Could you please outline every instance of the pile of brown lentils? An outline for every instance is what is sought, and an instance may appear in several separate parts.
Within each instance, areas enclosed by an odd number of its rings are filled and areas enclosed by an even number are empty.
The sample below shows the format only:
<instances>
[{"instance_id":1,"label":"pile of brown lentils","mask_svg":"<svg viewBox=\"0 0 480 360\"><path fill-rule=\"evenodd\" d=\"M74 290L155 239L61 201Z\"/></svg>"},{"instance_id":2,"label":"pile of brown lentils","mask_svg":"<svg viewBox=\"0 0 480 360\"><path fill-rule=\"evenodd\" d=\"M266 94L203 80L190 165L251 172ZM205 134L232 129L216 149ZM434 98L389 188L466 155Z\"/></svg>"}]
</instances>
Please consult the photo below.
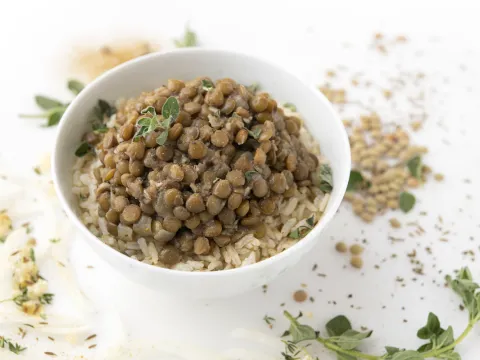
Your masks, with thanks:
<instances>
[{"instance_id":1,"label":"pile of brown lentils","mask_svg":"<svg viewBox=\"0 0 480 360\"><path fill-rule=\"evenodd\" d=\"M235 242L252 231L257 238L264 238L266 231L264 217L278 215L281 200L297 195L298 188L306 188L313 201L318 160L300 141L298 134L303 122L297 117L287 115L267 93L255 93L231 79L221 79L213 83L210 79L203 77L187 82L171 79L168 84L124 102L117 110L115 124L105 134L87 133L85 138L96 150L102 166L94 171L98 182L97 195L100 217L106 218L108 231L122 241L135 241L137 237L154 240L163 247L158 256L165 265L171 266L192 255L208 255L215 244L221 248ZM169 97L174 97L179 104L179 114L168 129L157 128L138 138L134 137L139 128L138 120L143 117L142 110L152 105L160 122L164 120L161 115L163 106ZM157 141L161 132L169 130L165 143Z\"/></svg>"}]
</instances>

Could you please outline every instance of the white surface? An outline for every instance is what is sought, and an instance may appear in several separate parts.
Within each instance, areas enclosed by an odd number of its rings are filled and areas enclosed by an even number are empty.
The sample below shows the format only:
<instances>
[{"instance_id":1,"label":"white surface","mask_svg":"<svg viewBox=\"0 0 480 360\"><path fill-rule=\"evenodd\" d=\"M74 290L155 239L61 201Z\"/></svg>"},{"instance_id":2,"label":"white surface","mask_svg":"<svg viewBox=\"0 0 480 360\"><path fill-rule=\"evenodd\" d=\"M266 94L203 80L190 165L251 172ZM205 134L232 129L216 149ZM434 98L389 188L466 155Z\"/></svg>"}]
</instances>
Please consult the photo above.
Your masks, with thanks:
<instances>
[{"instance_id":1,"label":"white surface","mask_svg":"<svg viewBox=\"0 0 480 360\"><path fill-rule=\"evenodd\" d=\"M164 287L170 288L173 296L188 296L205 299L225 298L240 294L266 284L294 265L315 246L322 237L321 233L336 213L342 201L350 174L350 152L347 134L340 119L324 96L318 90L304 84L286 71L267 62L233 52L197 48L178 50L163 54L158 53L142 57L118 67L91 83L71 104L63 116L60 124L52 158L52 166L56 188L61 202L70 218L87 239L94 250L120 272L133 281L142 284L155 290ZM70 171L76 162L75 151L81 141L81 134L86 132L90 126L88 109L93 109L100 98L113 103L116 99L136 96L147 89L153 89L173 78L187 81L195 78L199 74L216 79L230 77L242 84L258 83L281 103L288 101L295 103L305 119L306 126L321 145L323 155L331 164L334 175L333 190L329 197L325 212L312 231L295 246L274 257L250 266L219 272L180 272L151 266L122 255L98 240L78 218L78 202L72 191L72 175Z\"/></svg>"},{"instance_id":2,"label":"white surface","mask_svg":"<svg viewBox=\"0 0 480 360\"><path fill-rule=\"evenodd\" d=\"M461 255L462 251L472 249L478 254L479 211L478 190L480 175L478 154L480 54L477 35L480 30L475 2L458 1L454 3L438 1L406 1L401 5L378 1L343 1L337 2L297 1L275 6L270 2L250 1L235 3L204 1L160 2L92 1L72 2L60 1L38 2L9 2L0 14L0 36L2 47L0 95L2 101L0 142L1 172L29 174L43 152L50 152L55 130L38 128L41 121L17 119L17 112L36 112L31 96L39 92L69 98L64 86L68 73L64 62L78 41L99 43L128 36L134 38L144 35L163 44L181 33L187 20L198 33L202 45L245 51L273 59L313 85L321 82L325 69L342 64L381 83L400 70L420 70L427 74L426 102L429 115L423 132L414 135L414 141L429 146L431 152L424 160L437 171L447 175L444 183L431 182L423 189L416 191L420 202L410 215L394 214L401 222L419 220L427 234L413 238L406 236L410 229L390 230L385 216L367 227L343 208L328 229L329 240L321 242L303 262L271 284L266 295L259 290L232 299L205 303L178 299L174 302L164 299L162 295L127 282L95 255L80 238L75 238L72 258L81 287L94 303L106 305L119 313L131 342L121 341L125 347L148 344L147 349L134 354L136 359L153 359L152 347L187 352L191 345L223 351L236 347L272 354L279 354L270 346L272 342L258 335L248 338L233 338L232 331L237 328L256 329L266 334L279 335L287 324L281 318L281 302L291 311L312 312L311 324L321 328L327 319L340 313L348 315L357 327L364 325L374 330L369 349L378 353L385 344L412 348L420 345L414 333L424 323L428 310L437 313L445 324L452 324L457 333L463 329L467 316L458 310L458 300L443 284L443 275L463 265L469 265L478 280L480 276L480 265ZM332 248L336 240L359 241L366 238L369 244L364 255L366 266L361 272L347 267L348 257L339 256ZM373 33L380 30L389 35L405 34L412 40L386 57L367 49ZM465 360L477 360L480 349L478 327L458 349ZM425 265L425 277L414 274L406 254L415 248ZM308 292L316 298L314 303L294 304L290 294L306 283ZM385 107L381 115L408 123L402 106L395 110ZM444 220L444 230L451 230L446 243L438 241L442 234L434 228L440 214ZM271 332L261 320L266 313L278 319ZM33 334L23 340L34 353L37 345ZM398 276L407 279L418 278L418 282L406 281L406 288L394 280ZM391 244L387 235L406 238L404 242ZM270 359L275 357L231 356L232 359ZM318 272L327 273L326 279L311 271L313 263L318 263ZM431 246L434 255L426 255L425 246ZM103 336L118 327L111 324ZM429 211L427 217L418 216L421 210ZM389 257L394 253L399 255L395 260ZM238 330L234 334L238 336L246 333ZM91 350L85 350L88 359Z\"/></svg>"}]
</instances>

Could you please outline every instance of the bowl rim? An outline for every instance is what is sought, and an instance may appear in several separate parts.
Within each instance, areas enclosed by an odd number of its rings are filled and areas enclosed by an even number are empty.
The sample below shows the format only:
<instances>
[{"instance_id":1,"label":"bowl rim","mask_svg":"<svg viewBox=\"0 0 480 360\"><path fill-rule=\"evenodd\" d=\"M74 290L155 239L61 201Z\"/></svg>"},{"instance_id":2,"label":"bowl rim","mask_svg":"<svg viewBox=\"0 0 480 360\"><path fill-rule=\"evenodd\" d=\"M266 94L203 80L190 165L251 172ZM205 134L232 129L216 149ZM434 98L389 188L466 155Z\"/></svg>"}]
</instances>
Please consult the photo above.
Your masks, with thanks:
<instances>
[{"instance_id":1,"label":"bowl rim","mask_svg":"<svg viewBox=\"0 0 480 360\"><path fill-rule=\"evenodd\" d=\"M302 239L290 247L275 255L261 261L241 267L216 271L184 271L154 266L134 259L110 247L89 231L70 206L61 188L57 174L59 173L57 157L61 157L58 145L60 137L70 120L71 114L77 103L90 96L90 90L113 77L117 76L117 73L138 67L144 62L149 61L154 58L163 58L177 55L181 53L194 56L200 53L207 53L237 56L249 61L259 62L278 71L286 73L311 91L329 112L331 117L336 120L335 124L341 134L337 145L344 148L346 156L347 167L346 172L350 172L351 164L348 136L339 116L325 96L318 89L308 85L294 74L282 66L264 58L236 51L208 48L184 48L161 52L156 52L135 58L106 71L91 82L74 98L63 115L59 124L55 138L52 160L52 174L55 190L62 206L68 217L87 238L94 250L98 254L94 246L98 245L129 266L139 267L145 270L167 275L182 277L221 277L260 270L287 257L292 253L299 250L314 240L328 224L336 213L340 205L346 190L349 176L345 176L341 183L335 186L339 189L338 196L329 199L330 209L320 219L311 231ZM103 258L103 254L98 255ZM103 259L109 263L109 260Z\"/></svg>"}]
</instances>

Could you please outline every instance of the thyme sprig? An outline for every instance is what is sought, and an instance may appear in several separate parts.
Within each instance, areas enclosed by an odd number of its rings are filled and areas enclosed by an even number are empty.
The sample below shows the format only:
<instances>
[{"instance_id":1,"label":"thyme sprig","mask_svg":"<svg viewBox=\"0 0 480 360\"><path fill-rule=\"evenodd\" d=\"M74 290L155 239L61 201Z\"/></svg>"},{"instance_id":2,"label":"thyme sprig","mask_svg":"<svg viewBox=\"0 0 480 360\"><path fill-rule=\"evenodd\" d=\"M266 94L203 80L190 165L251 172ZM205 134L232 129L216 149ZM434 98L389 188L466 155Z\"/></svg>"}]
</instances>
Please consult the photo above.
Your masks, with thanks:
<instances>
[{"instance_id":1,"label":"thyme sprig","mask_svg":"<svg viewBox=\"0 0 480 360\"><path fill-rule=\"evenodd\" d=\"M359 345L372 335L372 331L363 332L352 329L350 321L343 315L335 317L326 324L326 336L321 335L311 327L300 323L301 313L296 318L287 311L283 313L290 322L290 327L282 336L290 336L292 340L284 340L285 350L282 354L285 360L295 360L300 359L299 354L303 353L308 354L307 358L314 359L305 350L306 346L298 344L307 341L316 341L328 349L336 353L339 360L419 360L428 359L461 360L460 354L455 351L456 346L464 340L480 320L480 286L472 280L472 276L468 268L462 268L455 279L448 276L447 281L453 291L459 295L463 302L463 306L469 311L469 322L464 331L455 339L453 327L442 328L438 318L434 313L429 313L426 325L418 330L417 337L429 341L416 350L402 349L386 345L384 354L380 355L368 354L358 350Z\"/></svg>"}]
</instances>

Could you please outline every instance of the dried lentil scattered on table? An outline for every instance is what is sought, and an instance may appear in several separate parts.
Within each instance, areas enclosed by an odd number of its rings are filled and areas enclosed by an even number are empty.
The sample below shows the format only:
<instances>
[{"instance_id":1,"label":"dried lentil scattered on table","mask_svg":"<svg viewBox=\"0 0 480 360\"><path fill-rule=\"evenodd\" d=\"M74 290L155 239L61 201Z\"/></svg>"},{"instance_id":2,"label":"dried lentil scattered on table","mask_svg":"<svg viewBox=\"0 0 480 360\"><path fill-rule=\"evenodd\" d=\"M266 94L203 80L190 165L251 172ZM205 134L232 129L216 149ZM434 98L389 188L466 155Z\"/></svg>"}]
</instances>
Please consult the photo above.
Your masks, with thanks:
<instances>
[{"instance_id":1,"label":"dried lentil scattered on table","mask_svg":"<svg viewBox=\"0 0 480 360\"><path fill-rule=\"evenodd\" d=\"M297 290L293 295L293 299L297 302L301 303L307 300L308 296L307 292L304 290Z\"/></svg>"}]
</instances>

